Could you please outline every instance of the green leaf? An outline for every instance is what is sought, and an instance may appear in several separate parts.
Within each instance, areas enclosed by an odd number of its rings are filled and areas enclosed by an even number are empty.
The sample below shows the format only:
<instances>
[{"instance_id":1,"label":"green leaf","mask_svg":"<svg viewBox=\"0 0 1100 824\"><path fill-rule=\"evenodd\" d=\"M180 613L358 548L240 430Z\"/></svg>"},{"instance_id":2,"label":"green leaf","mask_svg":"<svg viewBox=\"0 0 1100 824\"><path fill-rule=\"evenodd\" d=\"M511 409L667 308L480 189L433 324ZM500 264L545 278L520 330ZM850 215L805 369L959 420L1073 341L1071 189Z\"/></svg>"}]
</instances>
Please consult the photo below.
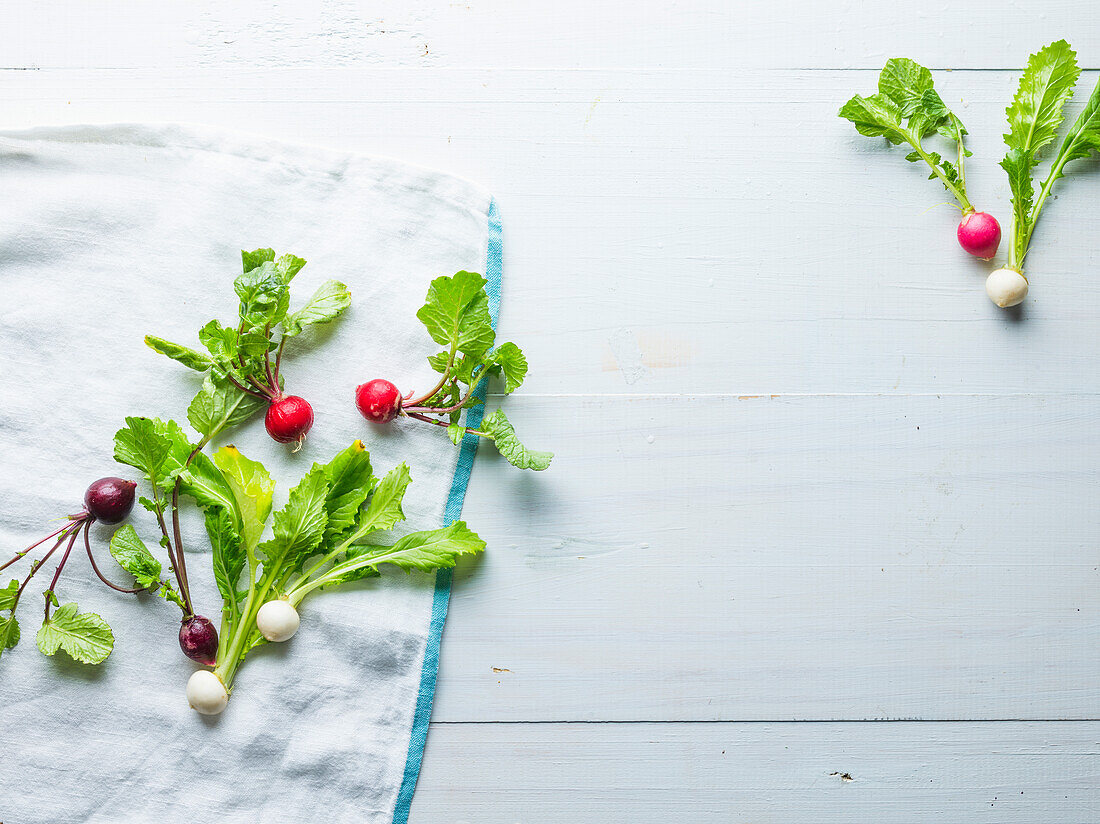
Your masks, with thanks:
<instances>
[{"instance_id":1,"label":"green leaf","mask_svg":"<svg viewBox=\"0 0 1100 824\"><path fill-rule=\"evenodd\" d=\"M210 372L205 376L202 388L192 400L187 410L188 420L194 429L207 438L218 432L225 430L245 421L266 405L266 400L244 393L223 376Z\"/></svg>"},{"instance_id":2,"label":"green leaf","mask_svg":"<svg viewBox=\"0 0 1100 824\"><path fill-rule=\"evenodd\" d=\"M187 347L147 334L144 339L145 343L156 352L167 356L189 368L200 372L208 369L212 364L211 359L202 353Z\"/></svg>"},{"instance_id":3,"label":"green leaf","mask_svg":"<svg viewBox=\"0 0 1100 824\"><path fill-rule=\"evenodd\" d=\"M295 312L286 316L283 323L283 333L285 337L293 337L299 334L306 326L331 322L343 312L351 303L351 296L346 286L338 281L330 280L323 284L302 308Z\"/></svg>"},{"instance_id":4,"label":"green leaf","mask_svg":"<svg viewBox=\"0 0 1100 824\"><path fill-rule=\"evenodd\" d=\"M490 360L491 367L498 367L505 379L505 392L510 394L522 385L528 370L528 363L523 353L515 343L507 342L500 345L492 352Z\"/></svg>"},{"instance_id":5,"label":"green leaf","mask_svg":"<svg viewBox=\"0 0 1100 824\"><path fill-rule=\"evenodd\" d=\"M898 107L903 117L909 118L920 108L922 95L933 88L933 81L931 73L928 69L907 58L895 58L887 61L880 74L878 88L880 94L892 100Z\"/></svg>"},{"instance_id":6,"label":"green leaf","mask_svg":"<svg viewBox=\"0 0 1100 824\"><path fill-rule=\"evenodd\" d=\"M900 107L888 95L876 94L868 97L854 96L840 109L839 116L852 121L860 135L874 137L884 137L894 145L909 141L909 137L902 123L902 113Z\"/></svg>"},{"instance_id":7,"label":"green leaf","mask_svg":"<svg viewBox=\"0 0 1100 824\"><path fill-rule=\"evenodd\" d=\"M428 356L428 361L429 363L435 371L441 374L445 372L449 361L449 352L444 351L437 354Z\"/></svg>"},{"instance_id":8,"label":"green leaf","mask_svg":"<svg viewBox=\"0 0 1100 824\"><path fill-rule=\"evenodd\" d=\"M452 277L439 277L432 281L423 307L417 312L417 316L424 324L432 338L441 345L454 346L459 351L477 358L491 347L495 339L488 307L488 298L484 288L486 281L481 275L462 270Z\"/></svg>"},{"instance_id":9,"label":"green leaf","mask_svg":"<svg viewBox=\"0 0 1100 824\"><path fill-rule=\"evenodd\" d=\"M265 554L265 575L274 571L276 579L284 570L297 568L321 543L327 521L326 503L327 493L327 478L323 467L314 466L290 493L287 505L273 516L274 539L264 543L260 548Z\"/></svg>"},{"instance_id":10,"label":"green leaf","mask_svg":"<svg viewBox=\"0 0 1100 824\"><path fill-rule=\"evenodd\" d=\"M447 428L447 433L454 445L459 446L462 442L466 434L466 427L456 422L451 422Z\"/></svg>"},{"instance_id":11,"label":"green leaf","mask_svg":"<svg viewBox=\"0 0 1100 824\"><path fill-rule=\"evenodd\" d=\"M243 273L247 273L261 266L266 262L274 262L276 256L274 250L267 248L261 248L250 252L242 250Z\"/></svg>"},{"instance_id":12,"label":"green leaf","mask_svg":"<svg viewBox=\"0 0 1100 824\"><path fill-rule=\"evenodd\" d=\"M37 646L44 655L52 656L61 648L74 660L89 664L98 664L105 660L112 651L114 639L109 625L99 616L94 613L79 613L75 601L62 605L39 630L36 637Z\"/></svg>"},{"instance_id":13,"label":"green leaf","mask_svg":"<svg viewBox=\"0 0 1100 824\"><path fill-rule=\"evenodd\" d=\"M157 432L155 420L142 417L126 417L126 427L117 431L114 438L114 456L117 461L134 467L140 470L155 484L163 477L163 467L171 449L172 443L168 438Z\"/></svg>"},{"instance_id":14,"label":"green leaf","mask_svg":"<svg viewBox=\"0 0 1100 824\"><path fill-rule=\"evenodd\" d=\"M370 494L376 482L368 453L360 440L356 440L349 447L338 454L326 465L322 467L326 476L328 488L325 505L327 520L323 541L327 544L355 524L360 508Z\"/></svg>"},{"instance_id":15,"label":"green leaf","mask_svg":"<svg viewBox=\"0 0 1100 824\"><path fill-rule=\"evenodd\" d=\"M17 602L16 598L20 583L17 579L12 579L6 587L0 589L0 611L14 609Z\"/></svg>"},{"instance_id":16,"label":"green leaf","mask_svg":"<svg viewBox=\"0 0 1100 824\"><path fill-rule=\"evenodd\" d=\"M263 262L259 267L237 277L234 283L234 290L240 299L239 315L246 328L263 329L276 324L282 320L286 313L289 303L289 292L286 281L273 262Z\"/></svg>"},{"instance_id":17,"label":"green leaf","mask_svg":"<svg viewBox=\"0 0 1100 824\"><path fill-rule=\"evenodd\" d=\"M483 420L479 428L488 438L494 441L499 452L513 465L521 468L539 471L549 468L554 453L541 451L529 450L520 443L511 424L502 410L498 409Z\"/></svg>"},{"instance_id":18,"label":"green leaf","mask_svg":"<svg viewBox=\"0 0 1100 824\"><path fill-rule=\"evenodd\" d=\"M250 374L256 372L258 367L262 368L263 359L270 347L270 339L262 330L248 329L242 334L236 328L226 327L216 319L210 321L199 330L199 339L209 351L215 362L224 370L243 371L238 362L238 357L243 356L247 361L260 359L259 365L246 363L243 372Z\"/></svg>"},{"instance_id":19,"label":"green leaf","mask_svg":"<svg viewBox=\"0 0 1100 824\"><path fill-rule=\"evenodd\" d=\"M109 552L120 566L133 576L138 587L149 588L160 584L161 564L147 548L132 525L126 524L115 531L109 543Z\"/></svg>"},{"instance_id":20,"label":"green leaf","mask_svg":"<svg viewBox=\"0 0 1100 824\"><path fill-rule=\"evenodd\" d=\"M229 512L222 508L210 508L205 511L205 525L212 549L212 563L215 580L222 598L236 610L237 601L237 585L243 572L247 558L240 536L235 529Z\"/></svg>"},{"instance_id":21,"label":"green leaf","mask_svg":"<svg viewBox=\"0 0 1100 824\"><path fill-rule=\"evenodd\" d=\"M234 365L238 355L238 344L239 334L236 328L225 327L219 320L215 319L210 321L200 328L198 335L200 341L207 349L216 361L223 369L227 369Z\"/></svg>"},{"instance_id":22,"label":"green leaf","mask_svg":"<svg viewBox=\"0 0 1100 824\"><path fill-rule=\"evenodd\" d=\"M238 521L243 517L237 506L237 500L229 481L206 454L199 452L192 457L190 464L179 472L182 492L191 496L202 507L214 506L227 508Z\"/></svg>"},{"instance_id":23,"label":"green leaf","mask_svg":"<svg viewBox=\"0 0 1100 824\"><path fill-rule=\"evenodd\" d=\"M305 266L307 261L291 254L284 254L275 260L276 269L282 276L285 283L289 284L299 271Z\"/></svg>"},{"instance_id":24,"label":"green leaf","mask_svg":"<svg viewBox=\"0 0 1100 824\"><path fill-rule=\"evenodd\" d=\"M1100 82L1099 80L1084 109L1077 118L1063 142L1052 170L1055 180L1063 176L1062 171L1065 164L1071 160L1087 158L1092 152L1100 152Z\"/></svg>"},{"instance_id":25,"label":"green leaf","mask_svg":"<svg viewBox=\"0 0 1100 824\"><path fill-rule=\"evenodd\" d=\"M232 524L247 551L253 551L258 544L271 510L275 483L263 464L243 456L235 446L225 446L214 452L213 463L220 472L231 492L235 505L226 509L233 517Z\"/></svg>"},{"instance_id":26,"label":"green leaf","mask_svg":"<svg viewBox=\"0 0 1100 824\"><path fill-rule=\"evenodd\" d=\"M370 532L389 529L406 518L402 506L403 498L411 481L411 473L406 463L403 462L388 472L380 482L372 495L369 503L358 523L356 530L357 540Z\"/></svg>"},{"instance_id":27,"label":"green leaf","mask_svg":"<svg viewBox=\"0 0 1100 824\"><path fill-rule=\"evenodd\" d=\"M1034 188L1031 173L1033 162L1033 156L1020 149L1011 149L999 163L1008 175L1011 189L1014 218L1013 224L1014 229L1012 241L1015 247L1015 261L1022 261L1024 254L1031 221L1031 212L1034 200Z\"/></svg>"},{"instance_id":28,"label":"green leaf","mask_svg":"<svg viewBox=\"0 0 1100 824\"><path fill-rule=\"evenodd\" d=\"M1021 78L1015 98L1006 111L1010 131L1003 136L1008 147L1034 156L1038 150L1053 140L1062 121L1064 104L1071 97L1080 72L1076 62L1076 54L1065 40L1059 40L1047 46L1031 56Z\"/></svg>"},{"instance_id":29,"label":"green leaf","mask_svg":"<svg viewBox=\"0 0 1100 824\"><path fill-rule=\"evenodd\" d=\"M346 561L333 567L333 571L340 574L340 583L356 578L348 577L357 571L354 567L376 569L383 564L390 564L406 571L416 570L426 572L453 567L460 556L476 554L484 549L487 544L468 528L464 521L459 520L445 528L412 533L403 537L390 547L364 546L361 551L354 554L350 552ZM347 572L340 571L346 564Z\"/></svg>"},{"instance_id":30,"label":"green leaf","mask_svg":"<svg viewBox=\"0 0 1100 824\"><path fill-rule=\"evenodd\" d=\"M20 639L20 631L18 622L13 614L6 618L0 618L0 653L17 645Z\"/></svg>"}]
</instances>

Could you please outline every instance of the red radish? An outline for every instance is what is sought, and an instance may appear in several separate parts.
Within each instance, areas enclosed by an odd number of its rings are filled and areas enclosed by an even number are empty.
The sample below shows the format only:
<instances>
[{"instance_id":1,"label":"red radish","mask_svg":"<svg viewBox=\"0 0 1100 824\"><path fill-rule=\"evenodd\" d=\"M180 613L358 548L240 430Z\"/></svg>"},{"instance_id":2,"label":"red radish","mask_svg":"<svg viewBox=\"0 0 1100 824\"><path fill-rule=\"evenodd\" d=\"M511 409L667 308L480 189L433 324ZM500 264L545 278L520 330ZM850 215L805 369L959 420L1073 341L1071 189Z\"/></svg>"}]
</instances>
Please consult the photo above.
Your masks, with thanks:
<instances>
[{"instance_id":1,"label":"red radish","mask_svg":"<svg viewBox=\"0 0 1100 824\"><path fill-rule=\"evenodd\" d=\"M301 397L292 395L279 398L271 403L265 416L265 425L270 437L281 443L296 442L299 447L313 424L314 417L312 408L308 402Z\"/></svg>"},{"instance_id":2,"label":"red radish","mask_svg":"<svg viewBox=\"0 0 1100 824\"><path fill-rule=\"evenodd\" d=\"M218 634L212 622L204 616L198 615L194 615L184 619L179 634L179 645L186 656L200 663L211 666L216 663L218 647Z\"/></svg>"},{"instance_id":3,"label":"red radish","mask_svg":"<svg viewBox=\"0 0 1100 824\"><path fill-rule=\"evenodd\" d=\"M997 220L991 215L984 212L971 211L964 214L957 230L958 240L963 249L972 255L985 260L989 260L993 258L997 251L1001 237L1001 229Z\"/></svg>"},{"instance_id":4,"label":"red radish","mask_svg":"<svg viewBox=\"0 0 1100 824\"><path fill-rule=\"evenodd\" d=\"M118 523L125 519L131 510L135 499L136 483L116 477L105 477L94 482L87 488L84 500L86 510L93 519L108 524Z\"/></svg>"},{"instance_id":5,"label":"red radish","mask_svg":"<svg viewBox=\"0 0 1100 824\"><path fill-rule=\"evenodd\" d=\"M383 379L375 379L356 387L356 405L363 416L369 421L380 424L388 423L394 419L400 411L402 406L402 396L395 384Z\"/></svg>"}]
</instances>

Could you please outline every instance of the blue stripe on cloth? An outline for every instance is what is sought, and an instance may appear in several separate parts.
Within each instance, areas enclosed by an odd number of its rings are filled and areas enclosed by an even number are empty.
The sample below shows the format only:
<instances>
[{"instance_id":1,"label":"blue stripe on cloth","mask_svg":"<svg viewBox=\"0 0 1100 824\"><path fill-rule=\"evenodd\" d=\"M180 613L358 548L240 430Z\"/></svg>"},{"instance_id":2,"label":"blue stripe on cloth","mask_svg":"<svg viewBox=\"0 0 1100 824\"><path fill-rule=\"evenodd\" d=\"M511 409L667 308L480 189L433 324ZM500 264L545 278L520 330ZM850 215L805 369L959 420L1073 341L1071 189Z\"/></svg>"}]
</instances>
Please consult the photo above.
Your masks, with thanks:
<instances>
[{"instance_id":1,"label":"blue stripe on cloth","mask_svg":"<svg viewBox=\"0 0 1100 824\"><path fill-rule=\"evenodd\" d=\"M413 796L421 765L429 724L439 662L441 636L448 607L453 570L444 569L437 572L433 599L431 623L423 663L417 702L404 773L395 808L393 824L407 824ZM502 272L502 227L495 199L491 200L488 212L488 240L485 276L490 315L495 329L499 312ZM462 444L444 515L444 526L449 525L460 516L479 440L476 435L467 435ZM484 406L475 406L466 412L466 425L473 427L480 425L484 411ZM483 399L486 389L483 383L476 394Z\"/></svg>"}]
</instances>

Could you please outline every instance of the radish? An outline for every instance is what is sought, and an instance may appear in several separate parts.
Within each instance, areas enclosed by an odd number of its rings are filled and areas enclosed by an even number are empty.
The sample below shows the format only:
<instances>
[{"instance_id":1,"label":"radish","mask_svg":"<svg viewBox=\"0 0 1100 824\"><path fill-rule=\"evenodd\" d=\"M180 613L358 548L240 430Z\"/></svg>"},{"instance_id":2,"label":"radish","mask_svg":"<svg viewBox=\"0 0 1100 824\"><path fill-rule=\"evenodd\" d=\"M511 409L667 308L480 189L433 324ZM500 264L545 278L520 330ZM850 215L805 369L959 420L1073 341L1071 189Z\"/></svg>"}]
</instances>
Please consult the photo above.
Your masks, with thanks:
<instances>
[{"instance_id":1,"label":"radish","mask_svg":"<svg viewBox=\"0 0 1100 824\"><path fill-rule=\"evenodd\" d=\"M44 592L44 622L35 640L43 654L52 655L59 649L63 649L76 660L93 664L104 661L113 647L113 636L107 623L95 613L78 613L74 602L61 606L56 615L51 616L52 607L60 607L55 588L81 534L90 566L98 578L111 589L130 594L147 589L147 583L133 589L114 584L102 574L94 557L89 534L91 525L97 521L113 524L124 520L132 510L135 499L136 483L116 477L104 477L87 486L84 497L85 508L81 512L67 516L65 525L21 551L0 566L0 571L18 562L34 549L52 539L55 543L41 558L33 562L23 581L12 580L8 586L0 589L0 610L7 611L9 616L0 619L0 653L15 646L19 639L19 628L15 613L24 590L36 573L42 569L58 549L65 547L48 586Z\"/></svg>"},{"instance_id":2,"label":"radish","mask_svg":"<svg viewBox=\"0 0 1100 824\"><path fill-rule=\"evenodd\" d=\"M259 609L256 616L257 627L265 639L274 642L284 642L294 636L300 626L300 617L295 608L286 600L279 599L265 602Z\"/></svg>"},{"instance_id":3,"label":"radish","mask_svg":"<svg viewBox=\"0 0 1100 824\"><path fill-rule=\"evenodd\" d=\"M879 76L878 93L867 97L855 95L840 109L839 116L852 121L859 134L871 137L882 137L894 145L908 144L913 150L904 158L913 163L924 162L931 170L930 179L938 179L955 198L963 214L956 233L959 244L968 253L987 260L995 255L1000 241L1001 231L998 222L989 214L975 210L966 194L965 159L973 154L964 145L965 128L957 116L949 110L935 88L930 70L908 59L896 58L888 61ZM955 154L954 160L947 160L938 152L926 146L924 141L934 135L943 138Z\"/></svg>"},{"instance_id":4,"label":"radish","mask_svg":"<svg viewBox=\"0 0 1100 824\"><path fill-rule=\"evenodd\" d=\"M265 426L270 436L279 443L296 443L295 451L298 451L313 423L314 417L311 405L301 397L292 395L280 397L271 403L265 417Z\"/></svg>"},{"instance_id":5,"label":"radish","mask_svg":"<svg viewBox=\"0 0 1100 824\"><path fill-rule=\"evenodd\" d=\"M186 688L186 697L190 706L201 714L208 715L216 715L221 713L227 705L229 696L226 686L216 674L208 670L197 670L190 676Z\"/></svg>"},{"instance_id":6,"label":"radish","mask_svg":"<svg viewBox=\"0 0 1100 824\"><path fill-rule=\"evenodd\" d=\"M135 500L136 482L114 477L105 477L94 482L87 488L84 498L85 508L91 518L107 524L116 524L125 519L132 509Z\"/></svg>"},{"instance_id":7,"label":"radish","mask_svg":"<svg viewBox=\"0 0 1100 824\"><path fill-rule=\"evenodd\" d=\"M211 666L216 662L218 646L218 634L212 622L204 616L198 615L194 615L183 619L179 635L180 646L186 656L200 663Z\"/></svg>"},{"instance_id":8,"label":"radish","mask_svg":"<svg viewBox=\"0 0 1100 824\"><path fill-rule=\"evenodd\" d=\"M498 375L504 379L504 394L510 394L522 385L529 365L520 347L510 341L494 346L497 337L490 317L486 280L479 274L461 270L452 277L439 277L431 282L424 305L417 314L431 338L447 349L429 357L429 365L442 376L431 389L415 398L412 392L405 396L389 380L375 379L357 386L355 400L360 413L371 423L387 424L399 416L445 429L455 445L461 445L468 434L494 442L502 456L516 467L543 471L551 464L552 453L527 449L519 440L504 412L500 408L482 417L478 426L463 425L464 410L483 405L487 378Z\"/></svg>"},{"instance_id":9,"label":"radish","mask_svg":"<svg viewBox=\"0 0 1100 824\"><path fill-rule=\"evenodd\" d=\"M149 335L144 342L156 351L206 375L202 389L188 409L188 419L208 441L214 431L243 421L266 405L265 425L272 438L281 443L293 443L297 452L313 422L312 407L299 396L285 394L282 364L285 345L311 326L331 322L350 305L351 297L345 285L336 281L325 281L300 310L289 312L289 284L307 262L293 255L276 256L272 249L258 249L251 252L242 251L243 273L234 280L234 290L240 301L237 320L227 326L213 319L199 330L198 336L207 351L203 352Z\"/></svg>"},{"instance_id":10,"label":"radish","mask_svg":"<svg viewBox=\"0 0 1100 824\"><path fill-rule=\"evenodd\" d=\"M380 379L374 379L358 386L356 390L356 405L363 416L369 421L379 424L384 424L393 420L401 410L402 404L402 395L396 386L388 380Z\"/></svg>"},{"instance_id":11,"label":"radish","mask_svg":"<svg viewBox=\"0 0 1100 824\"><path fill-rule=\"evenodd\" d=\"M1001 239L1001 229L999 224L993 216L984 212L971 211L964 214L957 230L957 236L960 244L964 250L973 255L984 260L990 260L995 256Z\"/></svg>"},{"instance_id":12,"label":"radish","mask_svg":"<svg viewBox=\"0 0 1100 824\"><path fill-rule=\"evenodd\" d=\"M461 521L454 521L444 528L411 532L385 541L391 530L405 519L402 503L412 475L403 462L378 479L362 441L355 441L326 464L315 464L289 493L285 507L272 515L273 480L262 464L247 458L232 446L219 449L212 458L216 468L229 483L230 499L207 509L206 527L213 547L212 562L223 605L217 662L213 670L193 674L187 686L188 702L200 712L212 714L223 710L237 671L251 650L267 642L281 642L293 637L300 624L298 607L311 593L379 576L382 565L420 573L454 567L460 557L481 552L486 544ZM273 538L259 543L270 518Z\"/></svg>"},{"instance_id":13,"label":"radish","mask_svg":"<svg viewBox=\"0 0 1100 824\"><path fill-rule=\"evenodd\" d=\"M1071 161L1088 158L1094 152L1100 152L1100 81L1080 114L1067 132L1057 153L1052 160L1045 180L1036 188L1038 181L1032 174L1040 162L1043 149L1055 139L1064 120L1063 107L1072 94L1081 72L1076 54L1065 40L1058 40L1030 56L1013 100L1006 111L1009 131L1003 136L1008 150L1000 164L1007 174L1012 195L1013 215L1011 238L1005 267L989 274L986 284L987 295L1001 308L1020 304L1028 294L1029 284L1023 273L1025 260L1041 213L1056 183L1065 176L1065 167Z\"/></svg>"},{"instance_id":14,"label":"radish","mask_svg":"<svg viewBox=\"0 0 1100 824\"><path fill-rule=\"evenodd\" d=\"M1006 267L995 270L986 278L986 291L991 300L1000 308L1006 308L1018 305L1026 298L1028 291L1028 282L1021 272L1011 268Z\"/></svg>"}]
</instances>

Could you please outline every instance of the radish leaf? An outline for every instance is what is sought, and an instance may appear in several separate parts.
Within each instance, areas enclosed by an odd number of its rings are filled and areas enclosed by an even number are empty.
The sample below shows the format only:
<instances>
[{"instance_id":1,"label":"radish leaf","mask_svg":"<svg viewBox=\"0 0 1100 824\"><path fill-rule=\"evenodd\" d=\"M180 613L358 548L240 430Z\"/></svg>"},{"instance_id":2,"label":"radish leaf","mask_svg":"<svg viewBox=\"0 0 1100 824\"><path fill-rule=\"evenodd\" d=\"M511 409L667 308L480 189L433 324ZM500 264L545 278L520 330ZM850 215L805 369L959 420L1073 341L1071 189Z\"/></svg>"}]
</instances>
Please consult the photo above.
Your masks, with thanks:
<instances>
[{"instance_id":1,"label":"radish leaf","mask_svg":"<svg viewBox=\"0 0 1100 824\"><path fill-rule=\"evenodd\" d=\"M226 378L211 371L205 375L202 389L195 395L187 409L187 418L196 431L205 437L210 437L214 434L246 420L264 405L264 401L244 393L231 384Z\"/></svg>"},{"instance_id":2,"label":"radish leaf","mask_svg":"<svg viewBox=\"0 0 1100 824\"><path fill-rule=\"evenodd\" d=\"M76 602L70 602L61 606L39 630L36 637L37 646L44 655L52 656L61 648L74 660L89 664L98 664L105 660L112 652L114 639L109 625L95 613L79 613Z\"/></svg>"},{"instance_id":3,"label":"radish leaf","mask_svg":"<svg viewBox=\"0 0 1100 824\"><path fill-rule=\"evenodd\" d=\"M19 581L13 578L6 587L0 589L0 610L13 610L17 602L17 595L19 587Z\"/></svg>"},{"instance_id":4,"label":"radish leaf","mask_svg":"<svg viewBox=\"0 0 1100 824\"><path fill-rule=\"evenodd\" d=\"M5 618L0 618L0 653L17 645L20 639L20 631L17 619L12 614Z\"/></svg>"},{"instance_id":5,"label":"radish leaf","mask_svg":"<svg viewBox=\"0 0 1100 824\"><path fill-rule=\"evenodd\" d=\"M272 523L274 538L259 546L265 557L263 573L279 575L283 569L295 569L318 548L322 540L327 519L326 509L327 481L323 467L315 465L290 493L288 502L284 508L274 514Z\"/></svg>"},{"instance_id":6,"label":"radish leaf","mask_svg":"<svg viewBox=\"0 0 1100 824\"><path fill-rule=\"evenodd\" d=\"M1020 81L1016 95L1006 111L1010 131L1003 136L1008 147L1033 156L1040 149L1053 140L1062 121L1064 104L1072 95L1080 72L1076 62L1076 54L1065 40L1059 40L1045 47L1030 57Z\"/></svg>"},{"instance_id":7,"label":"radish leaf","mask_svg":"<svg viewBox=\"0 0 1100 824\"><path fill-rule=\"evenodd\" d=\"M861 136L882 137L894 145L907 144L913 148L904 158L911 162L925 162L931 169L930 179L938 179L955 197L963 211L974 211L966 195L964 159L972 154L965 148L963 139L967 132L958 118L950 111L934 88L931 71L907 58L894 58L887 62L879 76L879 92L866 98L856 94L840 108L838 115L852 122ZM925 148L923 139L935 133L953 143L956 156L955 162L945 160L939 153Z\"/></svg>"},{"instance_id":8,"label":"radish leaf","mask_svg":"<svg viewBox=\"0 0 1100 824\"><path fill-rule=\"evenodd\" d=\"M402 406L405 416L444 426L452 442L460 446L466 434L474 434L504 444L513 465L538 470L548 467L551 453L527 452L520 446L510 425L498 433L459 425L463 410L483 404L485 380L492 375L503 375L505 393L509 394L521 386L528 370L528 363L521 349L510 341L494 347L495 333L492 327L485 279L481 275L461 270L452 277L441 277L432 281L425 304L417 314L435 341L448 346L448 350L429 356L428 360L433 369L443 375L439 385L428 394ZM891 98L879 95L887 108L900 115L900 109Z\"/></svg>"},{"instance_id":9,"label":"radish leaf","mask_svg":"<svg viewBox=\"0 0 1100 824\"><path fill-rule=\"evenodd\" d=\"M1075 53L1066 41L1060 39L1030 56L1013 101L1006 111L1009 130L1004 136L1008 151L1001 163L1009 178L1013 207L1012 243L1009 248L1007 267L1020 273L1042 210L1057 181L1063 177L1065 165L1072 160L1086 158L1094 151L1100 151L1100 83L1065 138L1037 195L1032 173L1038 162L1039 151L1053 140L1064 119L1063 106L1072 95L1080 74Z\"/></svg>"},{"instance_id":10,"label":"radish leaf","mask_svg":"<svg viewBox=\"0 0 1100 824\"><path fill-rule=\"evenodd\" d=\"M361 441L357 440L323 467L328 487L325 504L327 518L323 540L330 541L355 523L360 508L375 487L376 481L374 477L369 455Z\"/></svg>"},{"instance_id":11,"label":"radish leaf","mask_svg":"<svg viewBox=\"0 0 1100 824\"><path fill-rule=\"evenodd\" d=\"M179 362L189 368L201 372L207 370L213 365L209 357L193 349L147 334L144 339L146 344L155 351Z\"/></svg>"},{"instance_id":12,"label":"radish leaf","mask_svg":"<svg viewBox=\"0 0 1100 824\"><path fill-rule=\"evenodd\" d=\"M239 613L237 587L244 569L247 557L240 536L233 527L231 514L225 508L208 508L205 514L205 525L212 549L212 564L216 585L227 607L232 610L234 615Z\"/></svg>"},{"instance_id":13,"label":"radish leaf","mask_svg":"<svg viewBox=\"0 0 1100 824\"><path fill-rule=\"evenodd\" d=\"M126 524L116 530L109 543L109 551L118 564L133 576L137 585L146 589L160 584L161 564L146 547L132 525Z\"/></svg>"},{"instance_id":14,"label":"radish leaf","mask_svg":"<svg viewBox=\"0 0 1100 824\"><path fill-rule=\"evenodd\" d=\"M523 469L544 470L549 467L554 453L526 449L519 441L512 425L502 410L498 409L481 421L479 433L494 441L499 452L513 465Z\"/></svg>"},{"instance_id":15,"label":"radish leaf","mask_svg":"<svg viewBox=\"0 0 1100 824\"><path fill-rule=\"evenodd\" d=\"M492 327L487 298L484 288L486 281L481 275L461 270L452 277L439 277L431 282L425 304L417 313L417 317L423 322L433 340L442 345L451 346L453 350L477 357L492 346L495 336Z\"/></svg>"},{"instance_id":16,"label":"radish leaf","mask_svg":"<svg viewBox=\"0 0 1100 824\"><path fill-rule=\"evenodd\" d=\"M346 286L338 281L330 280L323 284L302 308L286 316L284 323L284 336L289 338L298 335L306 326L331 322L343 312L351 303L351 296Z\"/></svg>"},{"instance_id":17,"label":"radish leaf","mask_svg":"<svg viewBox=\"0 0 1100 824\"><path fill-rule=\"evenodd\" d=\"M235 446L224 446L213 454L213 463L220 472L231 492L235 505L224 509L234 518L233 529L239 534L244 546L250 551L257 546L271 511L275 482L262 464L244 457Z\"/></svg>"}]
</instances>

